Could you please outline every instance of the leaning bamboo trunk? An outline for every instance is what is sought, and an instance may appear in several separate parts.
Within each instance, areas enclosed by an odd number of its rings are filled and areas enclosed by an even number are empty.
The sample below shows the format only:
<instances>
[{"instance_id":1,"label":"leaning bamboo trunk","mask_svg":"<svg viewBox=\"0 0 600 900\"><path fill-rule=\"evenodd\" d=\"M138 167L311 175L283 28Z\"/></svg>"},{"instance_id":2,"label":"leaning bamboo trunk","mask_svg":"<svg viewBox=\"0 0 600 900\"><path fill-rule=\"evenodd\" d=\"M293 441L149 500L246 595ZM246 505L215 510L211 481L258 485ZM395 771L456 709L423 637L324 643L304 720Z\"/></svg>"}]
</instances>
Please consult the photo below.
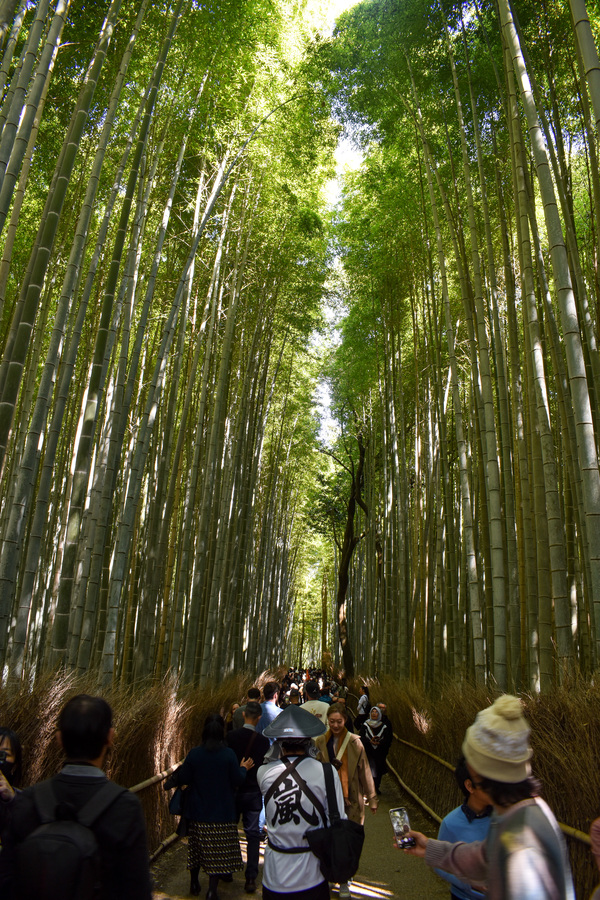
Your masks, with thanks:
<instances>
[{"instance_id":1,"label":"leaning bamboo trunk","mask_svg":"<svg viewBox=\"0 0 600 900\"><path fill-rule=\"evenodd\" d=\"M517 146L517 201L521 224L520 238L522 252L523 292L525 317L529 330L529 341L535 397L535 410L542 455L550 571L552 604L556 623L556 634L553 633L551 611L540 614L540 651L542 689L549 689L554 682L553 665L548 661L552 656L552 648L555 642L561 669L566 671L572 663L572 639L570 625L570 614L566 578L566 555L564 526L558 489L559 484L544 364L543 351L537 311L532 256L529 238L528 201L526 194L525 169L522 144ZM543 624L547 628L544 636L541 631Z\"/></svg>"},{"instance_id":2,"label":"leaning bamboo trunk","mask_svg":"<svg viewBox=\"0 0 600 900\"><path fill-rule=\"evenodd\" d=\"M36 15L29 32L22 65L18 73L18 79L12 90L12 85L3 107L9 102L5 120L2 124L2 130L0 144L0 187L4 176L5 171L13 147L15 138L22 114L25 100L30 83L31 76L37 55L44 28L49 6L49 0L41 0L36 11Z\"/></svg>"},{"instance_id":3,"label":"leaning bamboo trunk","mask_svg":"<svg viewBox=\"0 0 600 900\"><path fill-rule=\"evenodd\" d=\"M235 331L237 311L241 294L241 289L247 260L248 244L246 239L243 246L239 247L234 270L231 277L232 287L223 342L219 372L215 389L215 400L207 463L203 496L203 505L207 511L210 505L216 514L219 508L222 489L222 474L217 472L218 459L222 452L222 444L225 421L227 414L227 401L229 390L233 339ZM211 657L211 648L215 635L218 608L215 592L210 592L204 633L201 645L202 649L197 663L199 667L200 683L204 684L209 676ZM215 491L215 496L209 505L209 493ZM207 528L205 540L209 533ZM211 552L211 560L215 559Z\"/></svg>"},{"instance_id":4,"label":"leaning bamboo trunk","mask_svg":"<svg viewBox=\"0 0 600 900\"><path fill-rule=\"evenodd\" d=\"M218 173L201 222L193 239L186 263L180 278L165 327L145 408L133 456L127 494L116 544L109 591L107 628L103 649L102 671L106 680L112 677L116 647L117 621L121 598L125 583L132 538L132 529L139 501L144 467L164 382L166 358L175 333L175 323L186 289L189 272L208 222L211 216L227 175L225 171L226 157Z\"/></svg>"},{"instance_id":5,"label":"leaning bamboo trunk","mask_svg":"<svg viewBox=\"0 0 600 900\"><path fill-rule=\"evenodd\" d=\"M79 536L92 456L91 450L108 366L107 352L116 291L130 216L145 151L167 56L178 24L184 0L180 1L174 12L155 67L141 127L123 201L103 297L101 317L97 333L80 438L76 456L74 481L71 495L67 543L63 563L58 603L53 628L53 641L51 663L55 664L62 659L67 647L70 608Z\"/></svg>"},{"instance_id":6,"label":"leaning bamboo trunk","mask_svg":"<svg viewBox=\"0 0 600 900\"><path fill-rule=\"evenodd\" d=\"M204 447L207 410L211 371L216 353L216 323L221 314L224 287L223 262L232 204L235 192L231 192L222 219L220 236L214 259L211 280L207 296L207 302L201 332L206 332L202 349L204 357L201 376L201 387L197 413L192 464L187 481L184 502L182 535L177 576L174 588L175 600L170 655L170 667L184 672L186 662L185 650L196 643L199 625L200 605L194 602L195 579L199 577L197 573L191 579L191 573L194 567L192 557L193 525L195 517L195 499L201 474L201 452ZM192 638L187 638L190 629L196 632Z\"/></svg>"},{"instance_id":7,"label":"leaning bamboo trunk","mask_svg":"<svg viewBox=\"0 0 600 900\"><path fill-rule=\"evenodd\" d=\"M0 47L3 46L16 10L19 0L2 0L2 4L0 6Z\"/></svg>"},{"instance_id":8,"label":"leaning bamboo trunk","mask_svg":"<svg viewBox=\"0 0 600 900\"><path fill-rule=\"evenodd\" d=\"M66 321L81 275L81 263L103 164L110 137L119 99L135 41L148 1L144 1L140 10L134 31L122 60L118 77L111 97L83 202L54 320L54 326L22 460L16 495L19 499L14 512L19 514L9 527L8 540L10 545L19 547L23 529L28 521L27 513L40 461L39 446L49 412L53 386L60 358L60 347L64 340ZM45 521L45 505L33 519L37 522L29 537L24 579L20 592L19 610L13 639L12 666L17 676L21 670L33 584L32 576L35 572L42 527ZM13 583L20 551L15 552L12 560L4 561L4 548L0 561L0 584L4 581ZM47 458L52 459L52 451L46 447ZM39 490L37 495L42 498L46 491ZM83 303L80 312L84 312L88 303ZM75 328L72 340L78 334Z\"/></svg>"},{"instance_id":9,"label":"leaning bamboo trunk","mask_svg":"<svg viewBox=\"0 0 600 900\"><path fill-rule=\"evenodd\" d=\"M21 310L8 366L0 404L0 465L5 455L9 431L13 420L16 402L23 375L30 340L38 310L39 301L51 256L58 226L84 128L107 52L121 0L113 0L105 21L76 106L62 150L54 190L50 200L49 214L40 229L38 246L33 264L31 277Z\"/></svg>"},{"instance_id":10,"label":"leaning bamboo trunk","mask_svg":"<svg viewBox=\"0 0 600 900\"><path fill-rule=\"evenodd\" d=\"M495 416L491 371L483 305L483 289L478 241L476 214L471 180L469 155L466 141L461 99L453 56L448 39L447 44L454 85L463 163L463 172L466 186L470 244L477 332L477 346L484 412L485 438L483 444L488 494L492 572L494 639L493 672L499 687L506 690L508 680L507 669L508 663L506 586L504 556L505 548Z\"/></svg>"},{"instance_id":11,"label":"leaning bamboo trunk","mask_svg":"<svg viewBox=\"0 0 600 900\"><path fill-rule=\"evenodd\" d=\"M4 45L0 67L0 95L4 94L8 72L9 72L18 40L25 16L27 10L28 0L8 0L4 0L4 8L7 9L7 19L2 24L2 14L0 11L0 31L3 27L6 41L0 39L0 46ZM18 11L16 8L19 2Z\"/></svg>"},{"instance_id":12,"label":"leaning bamboo trunk","mask_svg":"<svg viewBox=\"0 0 600 900\"><path fill-rule=\"evenodd\" d=\"M569 0L570 7L574 26L576 39L583 61L595 118L596 134L600 137L600 62L584 0Z\"/></svg>"},{"instance_id":13,"label":"leaning bamboo trunk","mask_svg":"<svg viewBox=\"0 0 600 900\"><path fill-rule=\"evenodd\" d=\"M57 5L48 35L44 43L43 52L26 99L24 112L6 162L4 176L0 181L0 234L2 233L12 198L14 187L18 178L25 153L33 128L42 96L47 89L60 43L61 37L69 7L70 0L61 0Z\"/></svg>"},{"instance_id":14,"label":"leaning bamboo trunk","mask_svg":"<svg viewBox=\"0 0 600 900\"><path fill-rule=\"evenodd\" d=\"M31 279L28 283L22 307L18 306L15 314L17 318L14 345L11 349L0 410L0 460L4 455L9 431L13 419L16 401L23 373L30 337L37 312L39 299L70 175L73 169L77 147L94 93L95 88L106 54L112 31L112 20L106 18L96 50L88 71L56 170L53 183L54 192L49 195L48 204L49 213L38 233L38 240L30 261ZM3 601L0 605L0 652L5 645L6 630L1 626L8 614L13 588L10 593L3 596ZM120 0L111 6L112 15L116 17ZM71 146L70 152L66 152L67 146Z\"/></svg>"},{"instance_id":15,"label":"leaning bamboo trunk","mask_svg":"<svg viewBox=\"0 0 600 900\"><path fill-rule=\"evenodd\" d=\"M459 465L464 537L467 549L467 574L469 603L474 652L476 680L483 683L486 675L482 622L483 617L479 589L478 569L473 528L471 494L467 447L463 429L462 408L454 343L454 329L449 301L444 250L433 181L433 175L435 168L421 121L420 113L417 108L417 121L424 150L430 201L436 236L438 263L441 275L446 329L452 385L456 436L459 455Z\"/></svg>"},{"instance_id":16,"label":"leaning bamboo trunk","mask_svg":"<svg viewBox=\"0 0 600 900\"><path fill-rule=\"evenodd\" d=\"M552 265L561 314L569 377L577 426L577 450L583 481L583 493L586 517L588 521L588 548L592 578L590 584L594 621L596 654L600 653L600 480L590 399L588 390L580 331L567 256L549 164L528 76L508 0L500 0L499 5L503 32L510 50L528 124L551 250Z\"/></svg>"}]
</instances>

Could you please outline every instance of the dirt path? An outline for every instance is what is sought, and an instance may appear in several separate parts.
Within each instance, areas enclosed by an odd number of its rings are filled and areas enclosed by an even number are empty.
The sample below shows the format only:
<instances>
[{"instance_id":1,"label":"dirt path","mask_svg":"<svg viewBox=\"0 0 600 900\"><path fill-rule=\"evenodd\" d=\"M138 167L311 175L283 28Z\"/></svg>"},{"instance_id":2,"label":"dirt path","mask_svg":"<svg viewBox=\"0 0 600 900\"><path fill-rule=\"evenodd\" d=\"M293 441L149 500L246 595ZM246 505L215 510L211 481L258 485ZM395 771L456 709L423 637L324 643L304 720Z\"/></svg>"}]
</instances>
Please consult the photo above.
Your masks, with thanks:
<instances>
[{"instance_id":1,"label":"dirt path","mask_svg":"<svg viewBox=\"0 0 600 900\"><path fill-rule=\"evenodd\" d=\"M437 835L437 825L425 817L417 806L399 790L391 776L387 775L383 778L379 809L375 816L367 812L365 827L366 837L359 870L351 887L353 898L410 898L416 900L449 900L449 887L421 860L404 854L394 849L392 833L388 812L390 807L402 805L407 807L413 827L431 836ZM181 900L188 897L189 877L186 868L186 847L184 842L178 842L172 850L166 852L153 867L155 886L154 900ZM219 885L220 900L253 896L244 893L244 872L235 873L233 883ZM207 878L201 874L202 897L206 894ZM337 890L332 889L332 897L337 898ZM258 899L261 895L260 888L254 896ZM242 842L243 851L246 845Z\"/></svg>"}]
</instances>

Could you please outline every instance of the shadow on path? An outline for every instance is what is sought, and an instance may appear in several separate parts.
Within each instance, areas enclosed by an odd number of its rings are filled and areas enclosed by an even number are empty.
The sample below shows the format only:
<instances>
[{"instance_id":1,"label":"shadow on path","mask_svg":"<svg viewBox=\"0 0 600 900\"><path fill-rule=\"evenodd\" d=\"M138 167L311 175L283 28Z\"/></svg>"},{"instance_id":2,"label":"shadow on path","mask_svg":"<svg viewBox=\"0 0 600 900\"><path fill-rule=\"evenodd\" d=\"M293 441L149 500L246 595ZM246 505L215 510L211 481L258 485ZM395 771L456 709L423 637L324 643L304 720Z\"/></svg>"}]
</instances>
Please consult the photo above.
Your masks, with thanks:
<instances>
[{"instance_id":1,"label":"shadow on path","mask_svg":"<svg viewBox=\"0 0 600 900\"><path fill-rule=\"evenodd\" d=\"M389 808L401 805L407 807L413 827L433 837L437 835L437 824L429 821L411 799L402 793L391 776L387 775L383 780L378 812L374 815L367 811L365 826L366 837L359 870L351 886L352 897L357 899L386 900L390 898L410 898L416 900L449 900L449 886L431 871L422 860L407 855L395 849L389 815ZM158 859L152 868L155 886L154 900L186 900L189 896L189 876L186 869L186 841L180 841ZM261 867L256 895L249 895L244 892L244 871L234 874L233 883L219 883L219 900L232 900L238 898L261 897L260 879L262 874L262 848L261 844ZM205 897L208 881L201 871L200 878L202 892L200 897ZM331 893L334 900L337 896L337 886L333 886ZM245 860L245 840L241 838L242 853Z\"/></svg>"}]
</instances>

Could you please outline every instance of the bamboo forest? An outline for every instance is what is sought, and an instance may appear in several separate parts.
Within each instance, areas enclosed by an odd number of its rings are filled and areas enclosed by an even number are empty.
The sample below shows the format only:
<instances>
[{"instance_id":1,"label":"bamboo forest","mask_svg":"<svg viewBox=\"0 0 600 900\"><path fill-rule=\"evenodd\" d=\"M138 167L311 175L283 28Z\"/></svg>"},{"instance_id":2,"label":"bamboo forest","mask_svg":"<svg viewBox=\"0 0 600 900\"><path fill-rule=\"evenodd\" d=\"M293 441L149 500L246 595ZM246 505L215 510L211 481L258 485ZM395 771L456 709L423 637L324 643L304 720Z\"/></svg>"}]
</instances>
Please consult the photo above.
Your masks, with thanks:
<instances>
[{"instance_id":1,"label":"bamboo forest","mask_svg":"<svg viewBox=\"0 0 600 900\"><path fill-rule=\"evenodd\" d=\"M387 675L429 687L448 677L507 690L549 691L575 672L591 678L600 663L600 7L595 0L364 0L354 4L307 0L4 0L0 4L0 677L30 685L47 671L95 672L112 685L175 674L185 683L204 684L238 672L329 661L347 674Z\"/></svg>"}]
</instances>

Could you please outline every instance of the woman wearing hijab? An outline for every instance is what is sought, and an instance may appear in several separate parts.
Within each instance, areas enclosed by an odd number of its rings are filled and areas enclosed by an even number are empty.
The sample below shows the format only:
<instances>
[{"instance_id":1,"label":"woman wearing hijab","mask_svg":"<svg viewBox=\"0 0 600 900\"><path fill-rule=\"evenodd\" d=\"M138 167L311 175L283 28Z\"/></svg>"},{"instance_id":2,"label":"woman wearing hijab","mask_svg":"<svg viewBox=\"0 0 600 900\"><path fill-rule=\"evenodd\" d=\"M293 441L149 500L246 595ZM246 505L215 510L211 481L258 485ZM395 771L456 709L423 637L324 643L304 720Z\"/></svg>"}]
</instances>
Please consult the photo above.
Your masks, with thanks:
<instances>
[{"instance_id":1,"label":"woman wearing hijab","mask_svg":"<svg viewBox=\"0 0 600 900\"><path fill-rule=\"evenodd\" d=\"M360 736L367 755L376 792L379 796L381 779L388 769L386 760L393 737L391 727L383 721L383 715L381 710L377 705L371 708L369 717L360 729Z\"/></svg>"},{"instance_id":2,"label":"woman wearing hijab","mask_svg":"<svg viewBox=\"0 0 600 900\"><path fill-rule=\"evenodd\" d=\"M314 739L319 752L318 757L322 762L331 762L337 770L342 786L345 809L348 819L363 825L365 816L365 796L373 814L377 811L377 795L365 749L359 736L348 731L346 727L345 712L341 704L336 703L329 707L327 718L328 729L326 733ZM347 884L340 884L339 898L349 898L351 895Z\"/></svg>"}]
</instances>

